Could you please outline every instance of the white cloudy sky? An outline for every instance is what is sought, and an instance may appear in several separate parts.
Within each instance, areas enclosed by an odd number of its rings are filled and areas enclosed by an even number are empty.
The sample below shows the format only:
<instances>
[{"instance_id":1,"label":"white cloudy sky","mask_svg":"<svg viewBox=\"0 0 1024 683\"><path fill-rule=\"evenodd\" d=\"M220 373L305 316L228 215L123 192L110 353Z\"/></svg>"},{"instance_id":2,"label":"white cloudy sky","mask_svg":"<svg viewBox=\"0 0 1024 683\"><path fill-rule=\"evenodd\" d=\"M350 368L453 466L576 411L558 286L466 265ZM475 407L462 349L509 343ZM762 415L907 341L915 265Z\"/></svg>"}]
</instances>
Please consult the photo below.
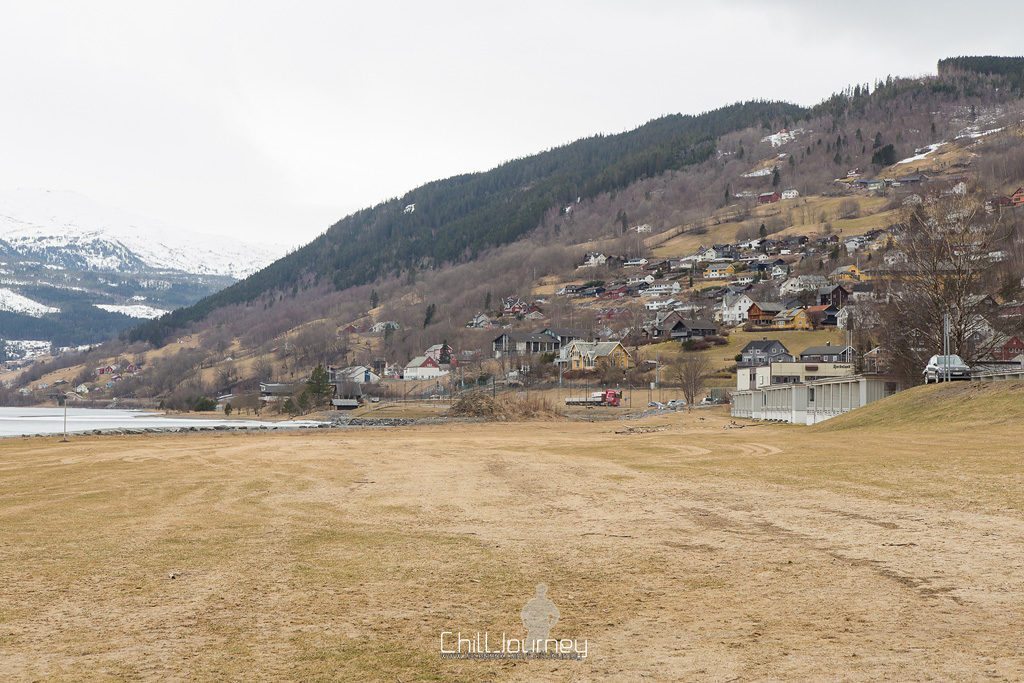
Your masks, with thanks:
<instances>
[{"instance_id":1,"label":"white cloudy sky","mask_svg":"<svg viewBox=\"0 0 1024 683\"><path fill-rule=\"evenodd\" d=\"M427 180L476 169L597 132L618 132L668 112L697 112L741 99L773 97L810 105L847 84L886 76L932 73L939 57L960 54L1020 54L1019 22L997 20L1020 5L1005 2L971 6L958 2L686 2L642 0L358 2L311 0L293 2L185 0L164 3L0 0L0 186L74 190L102 202L195 230L266 241L295 243L307 240L350 211L399 194Z\"/></svg>"}]
</instances>

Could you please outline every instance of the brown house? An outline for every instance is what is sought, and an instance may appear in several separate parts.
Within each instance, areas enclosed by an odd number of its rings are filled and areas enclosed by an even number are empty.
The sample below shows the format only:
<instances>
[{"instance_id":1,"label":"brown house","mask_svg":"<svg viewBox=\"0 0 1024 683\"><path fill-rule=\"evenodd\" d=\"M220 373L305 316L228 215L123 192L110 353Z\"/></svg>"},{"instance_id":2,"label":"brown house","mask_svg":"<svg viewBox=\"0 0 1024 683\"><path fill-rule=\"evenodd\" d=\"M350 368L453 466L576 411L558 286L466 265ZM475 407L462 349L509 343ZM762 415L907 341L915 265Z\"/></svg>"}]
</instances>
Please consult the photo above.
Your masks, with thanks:
<instances>
[{"instance_id":1,"label":"brown house","mask_svg":"<svg viewBox=\"0 0 1024 683\"><path fill-rule=\"evenodd\" d=\"M748 321L755 326L771 326L773 320L784 308L783 304L779 302L756 302L751 305L747 312Z\"/></svg>"}]
</instances>

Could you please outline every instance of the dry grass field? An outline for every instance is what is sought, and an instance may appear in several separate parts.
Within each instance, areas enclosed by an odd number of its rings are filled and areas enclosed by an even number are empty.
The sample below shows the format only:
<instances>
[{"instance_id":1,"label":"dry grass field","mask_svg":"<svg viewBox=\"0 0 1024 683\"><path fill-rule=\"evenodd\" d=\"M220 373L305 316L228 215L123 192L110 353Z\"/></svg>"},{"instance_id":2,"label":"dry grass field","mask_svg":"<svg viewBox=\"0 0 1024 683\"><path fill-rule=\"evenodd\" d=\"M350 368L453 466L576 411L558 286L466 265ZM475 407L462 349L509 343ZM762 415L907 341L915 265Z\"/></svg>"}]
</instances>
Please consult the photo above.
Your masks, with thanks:
<instances>
[{"instance_id":1,"label":"dry grass field","mask_svg":"<svg viewBox=\"0 0 1024 683\"><path fill-rule=\"evenodd\" d=\"M165 436L11 439L0 445L0 679L291 680L830 680L1019 679L1024 671L1024 505L1020 441L1021 387L958 387L915 390L814 428L762 425L735 429L723 410L683 413L637 421L464 424L286 434L198 434ZM589 640L584 661L476 661L439 658L440 631L523 635L519 612L541 581L561 613L551 635ZM991 420L994 407L1010 412Z\"/></svg>"}]
</instances>

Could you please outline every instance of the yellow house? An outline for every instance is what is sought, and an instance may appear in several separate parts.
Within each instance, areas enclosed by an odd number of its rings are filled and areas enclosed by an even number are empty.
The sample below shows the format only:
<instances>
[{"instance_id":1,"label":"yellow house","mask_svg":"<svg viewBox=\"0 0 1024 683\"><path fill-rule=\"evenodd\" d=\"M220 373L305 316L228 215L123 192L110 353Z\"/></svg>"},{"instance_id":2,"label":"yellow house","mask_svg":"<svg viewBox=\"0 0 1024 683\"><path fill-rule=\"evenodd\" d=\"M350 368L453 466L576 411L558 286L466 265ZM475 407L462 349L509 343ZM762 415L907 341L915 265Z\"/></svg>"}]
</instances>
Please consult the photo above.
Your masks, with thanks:
<instances>
[{"instance_id":1,"label":"yellow house","mask_svg":"<svg viewBox=\"0 0 1024 683\"><path fill-rule=\"evenodd\" d=\"M830 274L830 278L836 282L858 282L866 278L860 269L855 265L849 265L837 268Z\"/></svg>"},{"instance_id":2,"label":"yellow house","mask_svg":"<svg viewBox=\"0 0 1024 683\"><path fill-rule=\"evenodd\" d=\"M704 277L708 279L721 279L730 277L736 273L736 269L732 263L713 263L708 265L704 272Z\"/></svg>"},{"instance_id":3,"label":"yellow house","mask_svg":"<svg viewBox=\"0 0 1024 683\"><path fill-rule=\"evenodd\" d=\"M631 357L628 351L618 342L590 342L579 340L573 340L562 350L560 361L566 364L568 370L590 370L611 367L626 369L631 366Z\"/></svg>"},{"instance_id":4,"label":"yellow house","mask_svg":"<svg viewBox=\"0 0 1024 683\"><path fill-rule=\"evenodd\" d=\"M812 330L814 326L805 309L801 308L793 308L783 310L774 317L772 321L772 326L779 329L804 330Z\"/></svg>"}]
</instances>

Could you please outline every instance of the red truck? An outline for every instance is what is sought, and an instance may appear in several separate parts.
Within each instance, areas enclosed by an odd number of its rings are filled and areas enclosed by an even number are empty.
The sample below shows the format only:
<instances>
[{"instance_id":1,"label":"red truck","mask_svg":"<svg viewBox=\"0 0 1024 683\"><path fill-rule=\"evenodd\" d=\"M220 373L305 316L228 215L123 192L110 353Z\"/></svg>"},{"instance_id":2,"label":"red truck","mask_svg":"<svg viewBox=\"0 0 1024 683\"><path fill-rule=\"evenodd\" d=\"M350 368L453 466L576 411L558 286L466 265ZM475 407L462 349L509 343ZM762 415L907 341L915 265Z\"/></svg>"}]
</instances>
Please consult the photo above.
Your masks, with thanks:
<instances>
[{"instance_id":1,"label":"red truck","mask_svg":"<svg viewBox=\"0 0 1024 683\"><path fill-rule=\"evenodd\" d=\"M573 406L597 406L616 407L620 406L623 396L622 390L608 389L600 391L594 392L588 397L571 397L565 399L565 404Z\"/></svg>"}]
</instances>

